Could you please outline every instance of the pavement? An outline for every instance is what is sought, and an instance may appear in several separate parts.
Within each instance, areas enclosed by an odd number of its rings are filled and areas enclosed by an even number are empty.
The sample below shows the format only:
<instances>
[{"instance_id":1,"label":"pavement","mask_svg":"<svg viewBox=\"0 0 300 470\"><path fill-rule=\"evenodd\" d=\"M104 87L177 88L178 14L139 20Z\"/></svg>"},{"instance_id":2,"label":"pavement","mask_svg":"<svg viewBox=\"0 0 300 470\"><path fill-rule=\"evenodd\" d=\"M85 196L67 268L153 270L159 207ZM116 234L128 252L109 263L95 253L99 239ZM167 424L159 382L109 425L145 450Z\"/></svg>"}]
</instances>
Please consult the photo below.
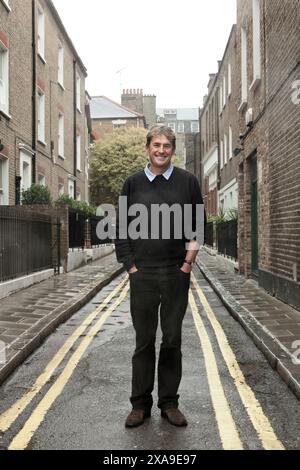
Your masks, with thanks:
<instances>
[{"instance_id":1,"label":"pavement","mask_svg":"<svg viewBox=\"0 0 300 470\"><path fill-rule=\"evenodd\" d=\"M0 351L0 385L54 330L88 302L106 285L122 272L123 268L116 260L115 253L107 256L69 273L65 273L34 285L0 300L0 346L5 344L5 353ZM197 258L197 264L203 274L231 314L243 327L266 357L271 365L279 374L296 396L300 400L300 312L285 304L267 293L253 280L247 279L236 273L232 264L218 255L209 253L206 249L202 249Z\"/></svg>"},{"instance_id":2,"label":"pavement","mask_svg":"<svg viewBox=\"0 0 300 470\"><path fill-rule=\"evenodd\" d=\"M103 287L109 283L125 269L116 260L115 252L71 272L59 275L26 288L0 300L0 384L42 343L44 339L52 333L60 324L64 322L96 295ZM5 344L5 351L2 349Z\"/></svg>"}]
</instances>

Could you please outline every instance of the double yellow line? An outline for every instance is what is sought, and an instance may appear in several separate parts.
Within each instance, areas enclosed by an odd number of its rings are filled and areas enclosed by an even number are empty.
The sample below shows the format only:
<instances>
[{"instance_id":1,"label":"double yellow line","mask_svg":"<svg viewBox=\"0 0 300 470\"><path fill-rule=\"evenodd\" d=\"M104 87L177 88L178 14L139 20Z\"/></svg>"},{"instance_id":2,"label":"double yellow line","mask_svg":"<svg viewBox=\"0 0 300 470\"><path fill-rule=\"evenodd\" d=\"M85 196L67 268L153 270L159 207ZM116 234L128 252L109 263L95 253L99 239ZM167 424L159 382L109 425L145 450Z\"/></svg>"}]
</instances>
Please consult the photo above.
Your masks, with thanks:
<instances>
[{"instance_id":1,"label":"double yellow line","mask_svg":"<svg viewBox=\"0 0 300 470\"><path fill-rule=\"evenodd\" d=\"M244 376L239 366L222 328L208 302L193 273L192 274L192 284L206 313L208 319L213 329L221 352L245 409L260 440L264 449L269 450L284 450L284 446L277 437L268 419L262 409L252 390L247 384ZM189 300L195 324L203 351L211 397L222 443L224 449L243 449L243 445L241 441L227 400L224 393L218 370L217 362L206 330L197 307L192 290L190 290L190 296Z\"/></svg>"},{"instance_id":2,"label":"double yellow line","mask_svg":"<svg viewBox=\"0 0 300 470\"><path fill-rule=\"evenodd\" d=\"M120 283L107 297L81 324L59 350L35 382L29 391L10 407L7 411L0 415L0 431L4 432L8 430L18 417L25 409L42 388L49 380L57 368L66 356L74 344L90 325L97 316L105 309L112 299L122 291L115 302L102 314L100 318L89 330L75 351L71 356L64 369L34 410L30 417L20 431L14 438L8 448L10 450L22 450L27 447L34 433L40 425L49 409L63 389L86 350L107 319L124 299L129 288L127 275Z\"/></svg>"}]
</instances>

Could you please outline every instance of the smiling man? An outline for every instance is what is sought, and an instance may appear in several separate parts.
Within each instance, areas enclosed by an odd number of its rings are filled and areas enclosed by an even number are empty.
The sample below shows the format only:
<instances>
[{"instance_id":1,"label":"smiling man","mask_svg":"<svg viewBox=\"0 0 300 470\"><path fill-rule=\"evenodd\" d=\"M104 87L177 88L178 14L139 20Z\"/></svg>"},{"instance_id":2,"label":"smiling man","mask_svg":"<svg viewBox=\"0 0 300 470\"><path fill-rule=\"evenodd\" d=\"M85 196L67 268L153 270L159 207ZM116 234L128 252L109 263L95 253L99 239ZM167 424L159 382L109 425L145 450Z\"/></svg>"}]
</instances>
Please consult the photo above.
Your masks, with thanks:
<instances>
[{"instance_id":1,"label":"smiling man","mask_svg":"<svg viewBox=\"0 0 300 470\"><path fill-rule=\"evenodd\" d=\"M136 335L136 346L132 361L132 390L130 400L133 407L125 422L125 427L134 427L143 424L145 418L150 417L153 403L152 393L154 386L156 356L155 351L155 342L159 316L162 333L162 339L158 362L158 405L162 416L175 426L187 426L187 420L178 408L178 390L182 373L181 335L182 331L182 322L187 308L191 269L198 252L198 243L192 238L186 238L186 233L196 233L195 239L199 240L197 230L203 232L204 227L197 224L197 213L204 209L199 184L195 176L184 170L173 166L171 161L176 148L176 136L170 128L163 126L155 126L147 133L146 150L149 156L149 162L143 170L132 175L125 181L122 192L122 197L126 197L130 214L130 208L143 207L148 215L145 221L147 236L132 238L129 231L125 238L118 235L125 232L121 220L126 222L127 228L134 216L119 216L117 223L116 252L118 261L124 264L125 268L129 273L130 283L130 304L132 320ZM192 218L183 218L170 217L170 229L166 238L161 228L153 231L152 208L162 205L171 208L176 204L184 211L187 206L191 208ZM179 227L175 224L186 225L190 227ZM178 237L178 231L183 234Z\"/></svg>"}]
</instances>

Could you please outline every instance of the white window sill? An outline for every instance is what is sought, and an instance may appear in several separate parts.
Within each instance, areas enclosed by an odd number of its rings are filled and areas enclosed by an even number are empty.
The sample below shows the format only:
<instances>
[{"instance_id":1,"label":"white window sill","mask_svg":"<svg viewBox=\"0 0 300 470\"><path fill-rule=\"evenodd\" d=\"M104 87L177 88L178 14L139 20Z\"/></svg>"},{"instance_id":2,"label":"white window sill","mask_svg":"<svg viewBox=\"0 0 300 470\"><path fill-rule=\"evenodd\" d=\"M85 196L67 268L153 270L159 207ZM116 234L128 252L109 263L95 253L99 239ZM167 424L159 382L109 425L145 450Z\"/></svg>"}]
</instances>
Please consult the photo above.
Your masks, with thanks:
<instances>
[{"instance_id":1,"label":"white window sill","mask_svg":"<svg viewBox=\"0 0 300 470\"><path fill-rule=\"evenodd\" d=\"M58 80L58 83L59 87L63 90L61 91L65 91L65 89L64 85L60 82Z\"/></svg>"},{"instance_id":2,"label":"white window sill","mask_svg":"<svg viewBox=\"0 0 300 470\"><path fill-rule=\"evenodd\" d=\"M65 160L65 156L58 154L58 158L63 159L61 160Z\"/></svg>"},{"instance_id":3,"label":"white window sill","mask_svg":"<svg viewBox=\"0 0 300 470\"><path fill-rule=\"evenodd\" d=\"M4 116L6 118L10 120L11 120L12 116L11 118L11 114L10 116L7 111L0 107L0 114Z\"/></svg>"},{"instance_id":4,"label":"white window sill","mask_svg":"<svg viewBox=\"0 0 300 470\"><path fill-rule=\"evenodd\" d=\"M238 112L243 112L247 105L247 101L242 101L239 107L238 108Z\"/></svg>"},{"instance_id":5,"label":"white window sill","mask_svg":"<svg viewBox=\"0 0 300 470\"><path fill-rule=\"evenodd\" d=\"M77 171L81 173L83 171L81 169L77 168Z\"/></svg>"},{"instance_id":6,"label":"white window sill","mask_svg":"<svg viewBox=\"0 0 300 470\"><path fill-rule=\"evenodd\" d=\"M39 52L38 51L38 55L41 61L45 64L47 63L46 60L43 55Z\"/></svg>"},{"instance_id":7,"label":"white window sill","mask_svg":"<svg viewBox=\"0 0 300 470\"><path fill-rule=\"evenodd\" d=\"M38 143L45 147L46 148L47 147L47 143L45 141L38 138Z\"/></svg>"},{"instance_id":8,"label":"white window sill","mask_svg":"<svg viewBox=\"0 0 300 470\"><path fill-rule=\"evenodd\" d=\"M7 10L9 12L11 12L11 8L8 3L4 0L0 0L1 2Z\"/></svg>"},{"instance_id":9,"label":"white window sill","mask_svg":"<svg viewBox=\"0 0 300 470\"><path fill-rule=\"evenodd\" d=\"M80 110L77 106L77 110L81 115L82 113L81 108Z\"/></svg>"},{"instance_id":10,"label":"white window sill","mask_svg":"<svg viewBox=\"0 0 300 470\"><path fill-rule=\"evenodd\" d=\"M261 78L259 77L255 77L249 88L250 91L255 91L256 89L259 85L261 81Z\"/></svg>"}]
</instances>

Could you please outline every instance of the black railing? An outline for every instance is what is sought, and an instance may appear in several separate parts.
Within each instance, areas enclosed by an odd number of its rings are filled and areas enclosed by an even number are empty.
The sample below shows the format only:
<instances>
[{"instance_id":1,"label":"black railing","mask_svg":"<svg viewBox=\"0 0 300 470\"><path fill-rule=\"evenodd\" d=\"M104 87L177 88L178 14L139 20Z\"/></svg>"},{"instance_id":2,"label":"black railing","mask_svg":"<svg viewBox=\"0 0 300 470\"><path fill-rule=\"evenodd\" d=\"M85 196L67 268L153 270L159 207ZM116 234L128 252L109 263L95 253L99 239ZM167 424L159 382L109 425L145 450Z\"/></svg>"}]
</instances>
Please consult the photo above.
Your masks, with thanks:
<instances>
[{"instance_id":1,"label":"black railing","mask_svg":"<svg viewBox=\"0 0 300 470\"><path fill-rule=\"evenodd\" d=\"M52 255L52 232L51 217L46 215L24 210L20 207L0 206L0 281L2 282L45 269L53 268Z\"/></svg>"},{"instance_id":2,"label":"black railing","mask_svg":"<svg viewBox=\"0 0 300 470\"><path fill-rule=\"evenodd\" d=\"M205 227L205 244L212 247L214 246L214 223L212 222L208 222Z\"/></svg>"},{"instance_id":3,"label":"black railing","mask_svg":"<svg viewBox=\"0 0 300 470\"><path fill-rule=\"evenodd\" d=\"M218 252L225 255L234 258L236 261L238 256L237 243L237 220L230 220L223 222L218 222L216 231L217 235L217 246Z\"/></svg>"},{"instance_id":4,"label":"black railing","mask_svg":"<svg viewBox=\"0 0 300 470\"><path fill-rule=\"evenodd\" d=\"M69 248L84 248L85 244L85 239L86 221L88 216L83 213L76 211L78 210L69 209Z\"/></svg>"},{"instance_id":5,"label":"black railing","mask_svg":"<svg viewBox=\"0 0 300 470\"><path fill-rule=\"evenodd\" d=\"M111 238L107 238L101 239L103 238L98 238L97 233L97 226L99 222L103 219L103 216L91 216L89 217L90 221L90 227L91 245L94 246L113 243L112 242Z\"/></svg>"}]
</instances>

